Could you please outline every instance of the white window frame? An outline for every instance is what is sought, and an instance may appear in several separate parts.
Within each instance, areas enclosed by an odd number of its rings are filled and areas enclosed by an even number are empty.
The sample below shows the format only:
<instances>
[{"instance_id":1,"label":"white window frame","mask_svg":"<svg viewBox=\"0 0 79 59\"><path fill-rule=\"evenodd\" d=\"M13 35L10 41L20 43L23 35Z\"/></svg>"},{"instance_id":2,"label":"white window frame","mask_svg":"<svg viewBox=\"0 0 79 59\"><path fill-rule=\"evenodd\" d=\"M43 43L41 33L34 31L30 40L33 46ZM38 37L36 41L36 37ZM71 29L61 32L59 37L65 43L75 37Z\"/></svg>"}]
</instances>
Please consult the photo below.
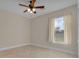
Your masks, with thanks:
<instances>
[{"instance_id":1,"label":"white window frame","mask_svg":"<svg viewBox=\"0 0 79 59\"><path fill-rule=\"evenodd\" d=\"M55 41L54 30L55 32L54 24L55 26L54 22L55 24L55 18L58 18L56 17L55 17L49 20L49 42L55 43L58 44L66 44L64 45L72 43L70 42L71 39L71 35L70 34L70 38L68 37L67 28L67 23L66 25L65 21L68 21L70 19L71 19L71 15L69 13L68 15L58 16L60 17L64 17L64 38L64 42L59 42ZM66 19L68 16L69 18L68 20ZM72 20L69 21L70 23L71 21ZM69 39L70 39L69 41L68 39Z\"/></svg>"},{"instance_id":2,"label":"white window frame","mask_svg":"<svg viewBox=\"0 0 79 59\"><path fill-rule=\"evenodd\" d=\"M56 41L55 38L56 40L55 35L55 22L56 18L60 18L58 17L54 18L54 21L51 23L53 23L52 27L53 25L53 33L52 31L53 35L53 43L63 44L67 44L67 38L66 40L65 36L67 36L65 32L65 20L63 18L64 22L64 40L63 42ZM62 17L64 18L64 16L59 16Z\"/></svg>"}]
</instances>

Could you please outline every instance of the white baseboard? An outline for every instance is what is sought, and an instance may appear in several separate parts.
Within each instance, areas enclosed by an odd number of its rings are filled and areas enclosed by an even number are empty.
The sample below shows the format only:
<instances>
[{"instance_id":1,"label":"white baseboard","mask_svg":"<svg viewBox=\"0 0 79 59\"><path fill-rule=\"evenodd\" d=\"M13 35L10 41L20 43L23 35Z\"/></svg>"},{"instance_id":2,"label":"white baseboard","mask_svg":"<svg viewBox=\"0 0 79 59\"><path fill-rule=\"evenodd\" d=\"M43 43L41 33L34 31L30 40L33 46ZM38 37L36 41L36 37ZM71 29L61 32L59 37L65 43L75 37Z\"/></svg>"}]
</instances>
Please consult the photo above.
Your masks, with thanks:
<instances>
[{"instance_id":1,"label":"white baseboard","mask_svg":"<svg viewBox=\"0 0 79 59\"><path fill-rule=\"evenodd\" d=\"M23 43L25 44L21 44L8 47L2 48L0 48L0 51L4 51L9 50L11 49L20 47L30 45L30 43Z\"/></svg>"},{"instance_id":2,"label":"white baseboard","mask_svg":"<svg viewBox=\"0 0 79 59\"><path fill-rule=\"evenodd\" d=\"M26 43L28 44L25 43L23 44L17 45L9 47L4 48L0 48L0 51L4 51L9 50L15 48L24 46L31 45L39 47L45 48L53 50L55 50L67 53L72 54L74 54L74 52L70 51L63 50L55 48L49 47L44 45L33 43Z\"/></svg>"},{"instance_id":3,"label":"white baseboard","mask_svg":"<svg viewBox=\"0 0 79 59\"><path fill-rule=\"evenodd\" d=\"M44 45L33 43L31 43L31 45L39 47L46 48L52 50L59 51L70 54L74 55L74 53L75 52L66 50L55 48L49 47Z\"/></svg>"}]
</instances>

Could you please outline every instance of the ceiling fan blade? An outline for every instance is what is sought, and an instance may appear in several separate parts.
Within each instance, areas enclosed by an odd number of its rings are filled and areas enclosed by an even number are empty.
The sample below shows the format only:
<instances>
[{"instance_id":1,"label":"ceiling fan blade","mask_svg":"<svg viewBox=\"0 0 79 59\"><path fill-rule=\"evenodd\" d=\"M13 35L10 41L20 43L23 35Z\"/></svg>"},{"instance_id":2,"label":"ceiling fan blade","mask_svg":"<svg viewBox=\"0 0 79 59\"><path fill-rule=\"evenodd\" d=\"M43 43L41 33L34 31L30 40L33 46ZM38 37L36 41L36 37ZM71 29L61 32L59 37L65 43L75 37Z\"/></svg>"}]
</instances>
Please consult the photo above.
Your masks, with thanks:
<instances>
[{"instance_id":1,"label":"ceiling fan blade","mask_svg":"<svg viewBox=\"0 0 79 59\"><path fill-rule=\"evenodd\" d=\"M35 6L37 7L33 7L36 8L44 8L44 6Z\"/></svg>"},{"instance_id":2,"label":"ceiling fan blade","mask_svg":"<svg viewBox=\"0 0 79 59\"><path fill-rule=\"evenodd\" d=\"M32 0L32 5L34 8L34 5L36 1L37 0Z\"/></svg>"},{"instance_id":3,"label":"ceiling fan blade","mask_svg":"<svg viewBox=\"0 0 79 59\"><path fill-rule=\"evenodd\" d=\"M28 11L26 10L25 10L24 13Z\"/></svg>"},{"instance_id":4,"label":"ceiling fan blade","mask_svg":"<svg viewBox=\"0 0 79 59\"><path fill-rule=\"evenodd\" d=\"M19 4L21 6L28 7L30 7L23 4Z\"/></svg>"}]
</instances>

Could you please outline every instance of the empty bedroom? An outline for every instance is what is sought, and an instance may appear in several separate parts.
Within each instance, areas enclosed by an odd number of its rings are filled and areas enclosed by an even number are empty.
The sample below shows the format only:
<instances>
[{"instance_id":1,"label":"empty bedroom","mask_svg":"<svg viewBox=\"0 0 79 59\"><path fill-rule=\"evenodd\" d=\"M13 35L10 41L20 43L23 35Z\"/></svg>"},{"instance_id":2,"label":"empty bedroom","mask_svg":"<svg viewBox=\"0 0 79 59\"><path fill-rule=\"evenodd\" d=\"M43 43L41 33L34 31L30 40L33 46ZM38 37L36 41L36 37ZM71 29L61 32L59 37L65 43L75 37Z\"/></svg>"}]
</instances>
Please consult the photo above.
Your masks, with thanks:
<instances>
[{"instance_id":1,"label":"empty bedroom","mask_svg":"<svg viewBox=\"0 0 79 59\"><path fill-rule=\"evenodd\" d=\"M77 58L78 56L78 45L77 43L78 37L77 33L78 35L77 14L77 0L0 0L0 58Z\"/></svg>"}]
</instances>

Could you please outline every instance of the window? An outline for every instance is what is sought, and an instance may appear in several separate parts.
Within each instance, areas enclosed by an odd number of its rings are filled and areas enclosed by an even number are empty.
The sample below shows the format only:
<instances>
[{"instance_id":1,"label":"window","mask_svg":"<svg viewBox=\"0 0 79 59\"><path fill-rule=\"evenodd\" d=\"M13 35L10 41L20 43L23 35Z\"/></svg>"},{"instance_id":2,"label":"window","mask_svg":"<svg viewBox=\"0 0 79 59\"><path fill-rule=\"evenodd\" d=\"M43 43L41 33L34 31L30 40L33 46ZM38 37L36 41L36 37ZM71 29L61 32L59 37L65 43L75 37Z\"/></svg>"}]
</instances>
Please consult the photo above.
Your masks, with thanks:
<instances>
[{"instance_id":1,"label":"window","mask_svg":"<svg viewBox=\"0 0 79 59\"><path fill-rule=\"evenodd\" d=\"M55 28L56 32L60 32L64 31L64 18L62 17L58 17L60 18L56 18L55 21Z\"/></svg>"},{"instance_id":2,"label":"window","mask_svg":"<svg viewBox=\"0 0 79 59\"><path fill-rule=\"evenodd\" d=\"M68 14L63 16L57 17L53 17L55 18L50 19L49 24L49 42L54 43L52 44L57 44L55 43L60 44L67 44L68 45L72 43L72 17L71 19L72 15L70 14Z\"/></svg>"},{"instance_id":3,"label":"window","mask_svg":"<svg viewBox=\"0 0 79 59\"><path fill-rule=\"evenodd\" d=\"M55 20L54 23L54 37L53 42L56 43L64 43L65 39L64 41L64 17L58 17L53 20Z\"/></svg>"}]
</instances>

